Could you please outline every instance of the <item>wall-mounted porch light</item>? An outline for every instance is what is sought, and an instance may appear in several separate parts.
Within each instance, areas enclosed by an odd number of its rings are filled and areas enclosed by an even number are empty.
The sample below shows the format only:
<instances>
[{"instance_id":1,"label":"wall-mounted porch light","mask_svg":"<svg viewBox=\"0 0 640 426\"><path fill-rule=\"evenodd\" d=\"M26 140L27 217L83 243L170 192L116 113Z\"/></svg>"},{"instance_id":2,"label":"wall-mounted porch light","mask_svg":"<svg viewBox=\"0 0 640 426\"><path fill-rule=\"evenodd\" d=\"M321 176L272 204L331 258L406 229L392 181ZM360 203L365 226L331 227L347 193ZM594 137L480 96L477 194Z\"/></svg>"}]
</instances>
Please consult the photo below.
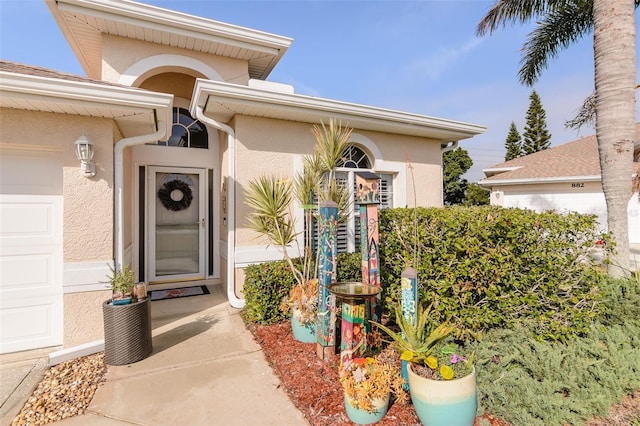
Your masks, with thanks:
<instances>
[{"instance_id":1,"label":"wall-mounted porch light","mask_svg":"<svg viewBox=\"0 0 640 426\"><path fill-rule=\"evenodd\" d=\"M86 136L83 131L83 135L79 137L75 143L75 151L77 159L81 161L81 174L86 177L91 177L95 176L95 163L91 161L94 155L94 145Z\"/></svg>"}]
</instances>

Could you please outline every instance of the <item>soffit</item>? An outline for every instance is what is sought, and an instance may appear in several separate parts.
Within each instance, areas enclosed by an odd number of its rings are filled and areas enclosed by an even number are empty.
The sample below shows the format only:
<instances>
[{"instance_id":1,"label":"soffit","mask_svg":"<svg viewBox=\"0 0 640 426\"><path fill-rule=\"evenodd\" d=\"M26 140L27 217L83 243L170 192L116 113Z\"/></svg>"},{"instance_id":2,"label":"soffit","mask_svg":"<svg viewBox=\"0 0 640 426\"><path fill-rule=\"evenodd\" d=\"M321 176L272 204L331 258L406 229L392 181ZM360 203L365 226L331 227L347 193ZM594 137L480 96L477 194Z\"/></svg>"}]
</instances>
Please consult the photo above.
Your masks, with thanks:
<instances>
[{"instance_id":1,"label":"soffit","mask_svg":"<svg viewBox=\"0 0 640 426\"><path fill-rule=\"evenodd\" d=\"M46 0L49 7L60 28L88 76L95 79L100 79L102 74L102 34L106 34L230 58L248 61L250 78L263 79L267 77L291 44L292 39L285 37L185 14L135 2L118 0Z\"/></svg>"},{"instance_id":2,"label":"soffit","mask_svg":"<svg viewBox=\"0 0 640 426\"><path fill-rule=\"evenodd\" d=\"M159 121L164 121L170 130L171 117L172 95L158 94L137 89L70 80L13 73L0 70L0 108L8 108L32 111L95 117L114 120L124 137L136 136L156 132Z\"/></svg>"},{"instance_id":3,"label":"soffit","mask_svg":"<svg viewBox=\"0 0 640 426\"><path fill-rule=\"evenodd\" d=\"M357 129L429 138L445 141L461 140L483 133L487 127L478 125L428 116L309 96L278 92L214 81L197 79L194 94L195 105L203 109L204 114L220 122L229 123L235 114L273 119L311 123L327 122L329 118L334 118L346 126Z\"/></svg>"}]
</instances>

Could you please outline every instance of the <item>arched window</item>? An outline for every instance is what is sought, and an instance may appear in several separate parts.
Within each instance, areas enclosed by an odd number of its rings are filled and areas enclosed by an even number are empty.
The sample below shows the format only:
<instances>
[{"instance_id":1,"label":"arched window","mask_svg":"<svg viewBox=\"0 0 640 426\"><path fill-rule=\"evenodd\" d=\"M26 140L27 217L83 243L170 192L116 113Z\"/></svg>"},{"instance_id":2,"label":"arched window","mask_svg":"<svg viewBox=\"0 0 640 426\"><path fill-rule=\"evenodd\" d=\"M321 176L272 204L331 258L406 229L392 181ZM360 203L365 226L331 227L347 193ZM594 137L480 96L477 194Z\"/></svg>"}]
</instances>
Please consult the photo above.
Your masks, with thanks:
<instances>
[{"instance_id":1,"label":"arched window","mask_svg":"<svg viewBox=\"0 0 640 426\"><path fill-rule=\"evenodd\" d=\"M380 204L380 208L389 208L393 207L393 174L379 172L372 169L372 163L365 151L356 145L352 145L346 153L342 160L339 164L335 174L335 178L340 186L352 188L350 192L350 207L351 211L347 220L338 226L337 241L338 251L339 253L358 251L360 248L360 235L361 231L360 216L360 205L356 202L355 195L356 191L355 174L358 170L371 172L377 174L380 179ZM317 232L317 228L314 224L314 243L317 244L318 239Z\"/></svg>"},{"instance_id":2,"label":"arched window","mask_svg":"<svg viewBox=\"0 0 640 426\"><path fill-rule=\"evenodd\" d=\"M350 168L367 169L371 169L371 163L367 155L363 150L356 146L351 146L348 150L343 160L339 163L339 167Z\"/></svg>"},{"instance_id":3,"label":"arched window","mask_svg":"<svg viewBox=\"0 0 640 426\"><path fill-rule=\"evenodd\" d=\"M172 133L168 141L159 141L158 145L194 148L208 148L208 134L205 126L199 121L195 119L190 115L189 111L183 108L173 108L173 118Z\"/></svg>"}]
</instances>

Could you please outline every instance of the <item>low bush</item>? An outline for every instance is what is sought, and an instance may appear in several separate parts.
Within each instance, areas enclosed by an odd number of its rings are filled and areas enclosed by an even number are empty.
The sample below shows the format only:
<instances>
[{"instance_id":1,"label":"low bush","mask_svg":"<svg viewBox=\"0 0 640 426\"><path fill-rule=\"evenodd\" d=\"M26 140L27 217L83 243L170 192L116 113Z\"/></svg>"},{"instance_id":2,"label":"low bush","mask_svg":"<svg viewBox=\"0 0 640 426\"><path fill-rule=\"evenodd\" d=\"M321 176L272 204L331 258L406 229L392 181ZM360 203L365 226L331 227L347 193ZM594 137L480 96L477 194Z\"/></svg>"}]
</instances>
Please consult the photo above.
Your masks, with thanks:
<instances>
[{"instance_id":1,"label":"low bush","mask_svg":"<svg viewBox=\"0 0 640 426\"><path fill-rule=\"evenodd\" d=\"M561 340L587 332L592 321L603 314L602 295L599 289L603 279L603 268L593 256L602 255L595 246L596 241L606 248L608 237L597 232L595 216L575 214L537 213L532 211L485 206L467 207L458 206L449 208L405 208L380 210L380 247L381 275L387 303L397 301L401 274L406 267L414 266L418 273L420 301L432 305L431 319L434 324L449 321L456 325L464 337L496 327L513 327L527 321L540 339Z\"/></svg>"},{"instance_id":2,"label":"low bush","mask_svg":"<svg viewBox=\"0 0 640 426\"><path fill-rule=\"evenodd\" d=\"M594 417L607 417L611 405L640 389L640 282L631 280L608 280L603 287L604 302L608 313L600 320L593 322L585 336L572 339L568 344L557 342L542 342L534 338L532 331L521 326L511 330L490 330L484 337L483 341L472 344L475 354L481 409L498 416L514 425L579 425Z\"/></svg>"},{"instance_id":3,"label":"low bush","mask_svg":"<svg viewBox=\"0 0 640 426\"><path fill-rule=\"evenodd\" d=\"M289 320L289 315L282 312L279 307L282 299L288 296L290 290L296 282L285 260L249 265L245 270L245 279L243 291L245 300L245 308L242 314L245 321L267 325ZM361 281L361 257L359 253L350 254L339 254L337 261L337 281ZM300 259L295 257L294 262L299 263Z\"/></svg>"}]
</instances>

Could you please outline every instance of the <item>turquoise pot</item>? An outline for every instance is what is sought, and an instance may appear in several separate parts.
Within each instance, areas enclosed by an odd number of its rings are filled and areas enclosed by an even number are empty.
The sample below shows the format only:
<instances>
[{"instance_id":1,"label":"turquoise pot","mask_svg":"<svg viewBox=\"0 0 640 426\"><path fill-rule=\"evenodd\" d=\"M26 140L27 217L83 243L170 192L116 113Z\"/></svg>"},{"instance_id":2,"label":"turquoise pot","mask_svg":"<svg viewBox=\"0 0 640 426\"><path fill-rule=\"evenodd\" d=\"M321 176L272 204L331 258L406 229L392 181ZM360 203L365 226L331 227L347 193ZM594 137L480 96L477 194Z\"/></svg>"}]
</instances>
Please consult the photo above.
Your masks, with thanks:
<instances>
[{"instance_id":1,"label":"turquoise pot","mask_svg":"<svg viewBox=\"0 0 640 426\"><path fill-rule=\"evenodd\" d=\"M291 323L293 335L295 339L301 342L306 343L317 343L317 326L315 322L300 323L296 318L296 314L291 314Z\"/></svg>"},{"instance_id":2,"label":"turquoise pot","mask_svg":"<svg viewBox=\"0 0 640 426\"><path fill-rule=\"evenodd\" d=\"M349 399L345 394L344 401L345 409L348 417L351 421L357 424L371 424L380 421L385 415L388 409L389 403L389 396L385 399L379 399L372 401L372 405L376 408L376 411L370 413L365 410L353 407L349 401Z\"/></svg>"},{"instance_id":3,"label":"turquoise pot","mask_svg":"<svg viewBox=\"0 0 640 426\"><path fill-rule=\"evenodd\" d=\"M419 376L414 372L409 364L407 370L408 374L410 395L417 415L424 426L473 426L476 417L477 403L476 373L474 368L470 374L460 379L442 381L429 379Z\"/></svg>"}]
</instances>

